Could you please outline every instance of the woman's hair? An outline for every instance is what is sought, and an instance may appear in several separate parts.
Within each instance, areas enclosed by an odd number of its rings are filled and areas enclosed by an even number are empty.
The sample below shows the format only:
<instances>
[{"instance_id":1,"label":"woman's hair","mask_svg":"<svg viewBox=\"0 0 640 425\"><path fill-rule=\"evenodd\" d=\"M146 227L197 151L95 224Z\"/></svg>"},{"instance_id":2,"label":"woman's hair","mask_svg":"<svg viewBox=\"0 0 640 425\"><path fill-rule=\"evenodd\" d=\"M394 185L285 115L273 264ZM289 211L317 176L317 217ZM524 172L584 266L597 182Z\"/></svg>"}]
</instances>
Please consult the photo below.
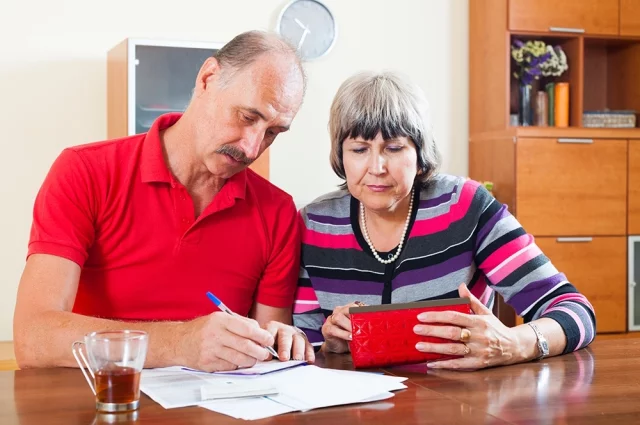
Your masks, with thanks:
<instances>
[{"instance_id":1,"label":"woman's hair","mask_svg":"<svg viewBox=\"0 0 640 425\"><path fill-rule=\"evenodd\" d=\"M414 144L417 152L417 168L421 171L416 178L416 183L423 185L438 170L441 159L433 137L428 103L422 89L407 78L391 72L376 73L370 72L363 72L348 78L340 87L333 100L330 111L329 129L331 141L330 163L335 173L342 179L346 179L343 160L343 143L346 138L355 138L360 137L366 140L373 140L380 132L384 140L407 136ZM341 187L346 188L346 182Z\"/></svg>"}]
</instances>

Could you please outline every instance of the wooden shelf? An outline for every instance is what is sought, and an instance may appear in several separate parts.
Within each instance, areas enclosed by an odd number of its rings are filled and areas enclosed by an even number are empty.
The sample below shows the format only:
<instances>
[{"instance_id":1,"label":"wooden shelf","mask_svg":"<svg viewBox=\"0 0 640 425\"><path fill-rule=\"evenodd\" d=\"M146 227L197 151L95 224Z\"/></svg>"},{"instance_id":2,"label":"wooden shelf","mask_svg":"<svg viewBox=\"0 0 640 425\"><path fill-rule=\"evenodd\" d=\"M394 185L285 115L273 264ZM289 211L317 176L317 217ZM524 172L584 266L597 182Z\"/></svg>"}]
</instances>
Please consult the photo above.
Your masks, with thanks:
<instances>
[{"instance_id":1,"label":"wooden shelf","mask_svg":"<svg viewBox=\"0 0 640 425\"><path fill-rule=\"evenodd\" d=\"M564 128L556 127L540 127L534 126L520 127L513 126L503 130L474 133L469 139L473 141L501 138L525 137L548 138L581 138L614 139L640 139L640 128L599 128L577 127L568 127Z\"/></svg>"},{"instance_id":2,"label":"wooden shelf","mask_svg":"<svg viewBox=\"0 0 640 425\"><path fill-rule=\"evenodd\" d=\"M619 139L640 138L640 128L600 128L578 127L568 127L564 128L554 127L539 127L532 126L528 127L514 127L515 135L519 137L547 137L570 138L606 138Z\"/></svg>"},{"instance_id":3,"label":"wooden shelf","mask_svg":"<svg viewBox=\"0 0 640 425\"><path fill-rule=\"evenodd\" d=\"M542 249L577 288L585 292L597 307L598 332L627 331L625 320L634 308L627 310L626 297L629 290L626 280L628 259L624 241L635 232L640 233L640 164L640 14L640 0L474 0L469 2L469 177L479 181L493 181L495 198L506 205L528 232L541 241ZM515 65L511 57L511 45L516 40L540 40L551 46L561 46L567 57L569 68L560 78L546 77L534 83L531 95L534 105L538 90L544 90L545 83L554 82L569 82L569 127L511 126L510 116L519 112L519 83L513 76ZM584 127L583 119L585 112L606 111L636 111L636 128L604 128ZM498 298L494 311L505 324L514 323L514 311ZM607 284L598 286L601 270L607 270ZM578 234L581 243L566 244L568 239L575 239ZM564 244L556 243L559 237Z\"/></svg>"}]
</instances>

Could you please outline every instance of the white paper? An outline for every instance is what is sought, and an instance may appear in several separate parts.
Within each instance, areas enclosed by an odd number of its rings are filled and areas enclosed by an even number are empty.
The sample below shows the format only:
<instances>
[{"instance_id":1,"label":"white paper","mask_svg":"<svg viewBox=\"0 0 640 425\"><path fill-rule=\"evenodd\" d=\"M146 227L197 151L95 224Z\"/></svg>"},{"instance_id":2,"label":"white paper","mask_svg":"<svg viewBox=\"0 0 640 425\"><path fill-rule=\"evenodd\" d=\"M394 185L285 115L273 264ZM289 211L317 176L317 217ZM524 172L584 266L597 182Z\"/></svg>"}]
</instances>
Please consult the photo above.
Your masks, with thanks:
<instances>
[{"instance_id":1,"label":"white paper","mask_svg":"<svg viewBox=\"0 0 640 425\"><path fill-rule=\"evenodd\" d=\"M200 404L200 406L209 410L239 419L250 420L256 420L293 412L297 411L297 409L278 403L265 397L255 397L257 398L243 399L217 400Z\"/></svg>"},{"instance_id":2,"label":"white paper","mask_svg":"<svg viewBox=\"0 0 640 425\"><path fill-rule=\"evenodd\" d=\"M248 375L255 384L271 385L277 388L279 394L268 396L202 401L201 390L203 385L219 386L228 381L237 379L241 381L248 378L241 377L189 371L179 367L143 370L141 380L141 390L151 398L167 409L195 405L236 418L251 420L259 419L296 411L305 411L324 407L381 400L392 397L394 391L407 388L402 382L407 378L364 372L324 369L311 365L304 365L261 375Z\"/></svg>"},{"instance_id":3,"label":"white paper","mask_svg":"<svg viewBox=\"0 0 640 425\"><path fill-rule=\"evenodd\" d=\"M278 390L271 382L263 380L241 379L225 379L218 382L211 382L201 385L201 401L210 400L235 398L248 397L257 397L267 395L274 395L278 394Z\"/></svg>"},{"instance_id":4,"label":"white paper","mask_svg":"<svg viewBox=\"0 0 640 425\"><path fill-rule=\"evenodd\" d=\"M187 368L182 368L188 371L199 373L204 373L212 375L220 375L243 376L263 375L274 372L300 366L307 363L304 361L295 360L285 361L274 360L267 362L259 362L251 368L246 368L229 371L212 372L208 372Z\"/></svg>"}]
</instances>

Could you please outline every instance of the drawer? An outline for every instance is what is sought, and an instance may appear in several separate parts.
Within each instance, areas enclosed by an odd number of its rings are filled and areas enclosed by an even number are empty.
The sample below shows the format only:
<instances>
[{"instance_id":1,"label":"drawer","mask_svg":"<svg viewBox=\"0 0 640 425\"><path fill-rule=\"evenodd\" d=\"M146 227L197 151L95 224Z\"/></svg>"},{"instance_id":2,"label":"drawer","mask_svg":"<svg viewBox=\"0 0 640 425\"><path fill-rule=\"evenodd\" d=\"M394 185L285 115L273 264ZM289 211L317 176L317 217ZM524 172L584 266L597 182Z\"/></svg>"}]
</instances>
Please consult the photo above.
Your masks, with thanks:
<instances>
[{"instance_id":1,"label":"drawer","mask_svg":"<svg viewBox=\"0 0 640 425\"><path fill-rule=\"evenodd\" d=\"M629 140L629 177L628 184L629 190L628 219L628 234L640 236L640 140Z\"/></svg>"},{"instance_id":2,"label":"drawer","mask_svg":"<svg viewBox=\"0 0 640 425\"><path fill-rule=\"evenodd\" d=\"M516 216L527 231L535 236L595 236L600 235L613 236L626 234L627 192L627 140L553 139L519 138L516 147Z\"/></svg>"},{"instance_id":3,"label":"drawer","mask_svg":"<svg viewBox=\"0 0 640 425\"><path fill-rule=\"evenodd\" d=\"M590 34L602 34L617 35L619 30L619 2L614 0L509 0L508 23L510 31L536 31L547 32L552 31L585 33Z\"/></svg>"},{"instance_id":4,"label":"drawer","mask_svg":"<svg viewBox=\"0 0 640 425\"><path fill-rule=\"evenodd\" d=\"M596 312L596 322L597 332L626 332L627 318L627 237L597 237L580 240L571 239L567 240L554 238L542 237L536 239L536 243L558 270L566 275L568 279L592 304Z\"/></svg>"}]
</instances>

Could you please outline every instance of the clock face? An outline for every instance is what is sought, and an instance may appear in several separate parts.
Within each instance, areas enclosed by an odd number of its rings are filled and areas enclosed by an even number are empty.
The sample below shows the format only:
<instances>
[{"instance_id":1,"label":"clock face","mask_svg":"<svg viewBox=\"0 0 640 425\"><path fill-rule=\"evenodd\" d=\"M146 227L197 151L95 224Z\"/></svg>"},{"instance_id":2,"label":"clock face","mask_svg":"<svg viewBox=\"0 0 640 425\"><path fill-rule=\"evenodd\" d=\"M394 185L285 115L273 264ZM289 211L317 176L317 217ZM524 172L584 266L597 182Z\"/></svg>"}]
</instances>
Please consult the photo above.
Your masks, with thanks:
<instances>
[{"instance_id":1,"label":"clock face","mask_svg":"<svg viewBox=\"0 0 640 425\"><path fill-rule=\"evenodd\" d=\"M327 7L319 1L315 0L295 0L285 7L280 17L278 24L278 32L291 43L297 47L303 59L314 59L323 56L330 50L334 43L336 38L336 26L333 16Z\"/></svg>"}]
</instances>

